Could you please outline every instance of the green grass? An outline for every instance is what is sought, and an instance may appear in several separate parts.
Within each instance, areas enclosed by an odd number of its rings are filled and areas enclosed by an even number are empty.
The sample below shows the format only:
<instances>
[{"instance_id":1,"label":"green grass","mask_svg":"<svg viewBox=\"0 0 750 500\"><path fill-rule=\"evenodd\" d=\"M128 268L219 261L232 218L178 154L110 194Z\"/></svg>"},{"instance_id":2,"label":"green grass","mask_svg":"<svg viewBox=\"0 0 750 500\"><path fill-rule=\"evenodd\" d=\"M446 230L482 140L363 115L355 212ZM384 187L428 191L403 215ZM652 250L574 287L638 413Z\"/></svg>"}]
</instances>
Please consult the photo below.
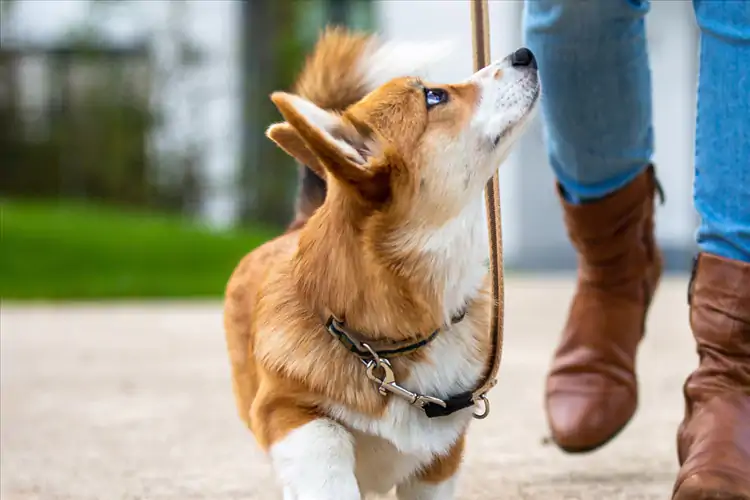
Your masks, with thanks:
<instances>
[{"instance_id":1,"label":"green grass","mask_svg":"<svg viewBox=\"0 0 750 500\"><path fill-rule=\"evenodd\" d=\"M241 231L214 231L178 217L121 210L95 205L79 205L67 203L43 203L9 200L0 200L2 214L0 244L0 296L5 300L74 300L95 299L220 297L230 274L241 257L276 234L273 230L261 228Z\"/></svg>"}]
</instances>

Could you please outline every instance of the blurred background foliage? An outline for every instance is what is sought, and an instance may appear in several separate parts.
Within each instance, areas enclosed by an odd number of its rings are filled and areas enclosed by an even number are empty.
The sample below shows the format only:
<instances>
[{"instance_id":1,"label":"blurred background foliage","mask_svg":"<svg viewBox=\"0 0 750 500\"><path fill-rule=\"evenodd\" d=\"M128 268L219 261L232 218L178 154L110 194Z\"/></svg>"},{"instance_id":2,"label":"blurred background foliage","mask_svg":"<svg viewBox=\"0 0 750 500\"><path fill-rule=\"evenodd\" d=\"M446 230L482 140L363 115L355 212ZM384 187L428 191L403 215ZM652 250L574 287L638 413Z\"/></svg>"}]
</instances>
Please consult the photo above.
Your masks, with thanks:
<instances>
[{"instance_id":1,"label":"blurred background foliage","mask_svg":"<svg viewBox=\"0 0 750 500\"><path fill-rule=\"evenodd\" d=\"M169 91L168 81L185 75L203 63L206 55L181 28L180 20L188 1L170 0L169 13L174 22L173 39L178 57L169 68L157 64L153 53L154 41L150 36L126 43L109 44L98 29L102 18L118 15L133 2L90 0L87 20L52 45L3 39L0 48L0 239L0 294L3 299L80 299L130 297L187 297L220 295L233 266L245 253L283 229L290 219L296 187L295 163L263 136L266 126L280 118L268 96L273 90L288 89L320 30L327 23L343 24L360 29L372 28L372 8L367 0L242 0L239 20L241 130L236 182L238 205L236 224L229 228L216 227L201 221L200 212L207 199L204 146L198 137L184 137L179 148L154 148L153 139L165 122L156 103ZM192 120L201 120L201 103L207 98L197 93L185 105ZM3 0L3 19L8 19L18 2ZM27 99L29 77L33 80L36 96Z\"/></svg>"}]
</instances>

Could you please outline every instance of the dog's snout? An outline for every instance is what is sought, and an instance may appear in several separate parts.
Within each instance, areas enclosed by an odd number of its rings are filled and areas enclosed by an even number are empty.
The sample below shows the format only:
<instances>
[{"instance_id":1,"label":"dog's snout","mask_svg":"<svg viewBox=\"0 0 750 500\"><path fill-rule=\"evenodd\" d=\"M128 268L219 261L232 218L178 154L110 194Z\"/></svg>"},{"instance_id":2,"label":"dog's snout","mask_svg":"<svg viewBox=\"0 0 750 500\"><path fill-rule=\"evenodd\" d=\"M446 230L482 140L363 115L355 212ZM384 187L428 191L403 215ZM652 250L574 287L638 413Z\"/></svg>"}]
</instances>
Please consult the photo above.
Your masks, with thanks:
<instances>
[{"instance_id":1,"label":"dog's snout","mask_svg":"<svg viewBox=\"0 0 750 500\"><path fill-rule=\"evenodd\" d=\"M513 67L530 67L537 70L537 64L536 59L533 53L527 48L520 48L511 55L511 62Z\"/></svg>"}]
</instances>

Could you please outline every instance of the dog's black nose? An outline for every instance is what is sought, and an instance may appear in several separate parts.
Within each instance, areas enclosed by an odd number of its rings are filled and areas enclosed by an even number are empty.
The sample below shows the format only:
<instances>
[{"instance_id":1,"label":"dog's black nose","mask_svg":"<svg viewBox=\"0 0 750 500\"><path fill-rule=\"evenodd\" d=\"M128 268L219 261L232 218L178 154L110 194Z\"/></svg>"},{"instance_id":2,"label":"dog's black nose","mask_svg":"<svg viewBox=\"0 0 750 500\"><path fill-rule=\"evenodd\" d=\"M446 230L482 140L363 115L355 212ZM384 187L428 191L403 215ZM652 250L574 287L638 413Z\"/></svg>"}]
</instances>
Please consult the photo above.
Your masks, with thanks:
<instances>
[{"instance_id":1,"label":"dog's black nose","mask_svg":"<svg viewBox=\"0 0 750 500\"><path fill-rule=\"evenodd\" d=\"M533 53L529 49L525 48L521 48L514 52L511 57L511 62L514 67L530 67L537 70L537 63Z\"/></svg>"}]
</instances>

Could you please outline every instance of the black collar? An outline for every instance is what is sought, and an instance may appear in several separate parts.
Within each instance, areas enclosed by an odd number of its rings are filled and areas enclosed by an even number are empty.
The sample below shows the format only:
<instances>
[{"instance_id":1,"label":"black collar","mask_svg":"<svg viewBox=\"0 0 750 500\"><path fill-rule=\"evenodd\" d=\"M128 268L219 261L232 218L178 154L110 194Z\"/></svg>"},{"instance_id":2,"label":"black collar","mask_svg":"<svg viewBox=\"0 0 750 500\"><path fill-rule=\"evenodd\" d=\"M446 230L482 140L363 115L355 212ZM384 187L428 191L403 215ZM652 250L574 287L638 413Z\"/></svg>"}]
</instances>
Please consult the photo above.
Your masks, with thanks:
<instances>
[{"instance_id":1,"label":"black collar","mask_svg":"<svg viewBox=\"0 0 750 500\"><path fill-rule=\"evenodd\" d=\"M342 321L331 315L326 323L327 330L336 338L351 352L362 358L371 359L373 352L382 358L386 359L403 355L413 352L434 340L443 328L438 328L428 336L415 341L409 340L397 342L384 342L372 341L360 333L347 328ZM465 306L460 312L451 318L451 324L457 324L465 318L467 311ZM362 344L367 344L367 348Z\"/></svg>"}]
</instances>

